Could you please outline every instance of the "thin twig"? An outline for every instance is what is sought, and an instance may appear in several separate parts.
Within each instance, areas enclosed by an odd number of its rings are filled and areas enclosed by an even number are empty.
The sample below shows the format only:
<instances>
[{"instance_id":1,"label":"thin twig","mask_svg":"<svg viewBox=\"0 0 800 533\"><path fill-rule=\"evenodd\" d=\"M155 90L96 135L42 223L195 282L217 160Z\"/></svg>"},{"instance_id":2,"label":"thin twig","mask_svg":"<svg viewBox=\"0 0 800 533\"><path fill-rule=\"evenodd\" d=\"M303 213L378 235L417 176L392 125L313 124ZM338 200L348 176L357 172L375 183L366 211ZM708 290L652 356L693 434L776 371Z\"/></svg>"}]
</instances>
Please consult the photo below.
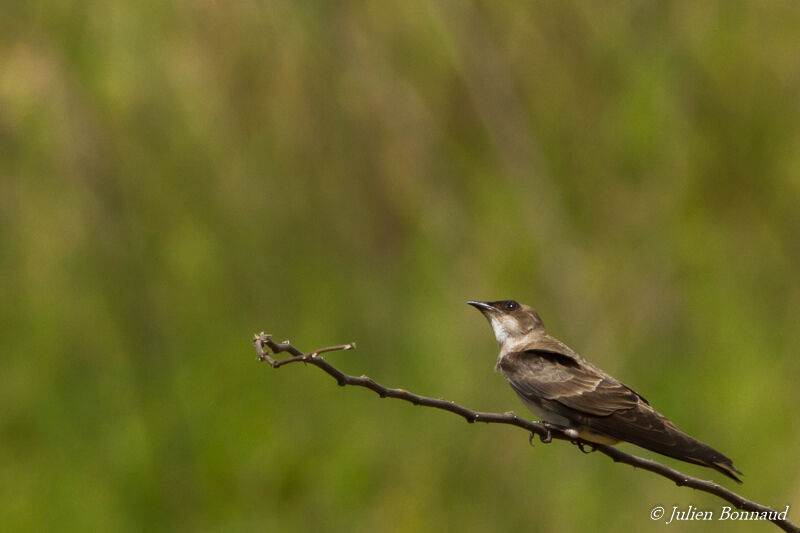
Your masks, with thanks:
<instances>
[{"instance_id":1,"label":"thin twig","mask_svg":"<svg viewBox=\"0 0 800 533\"><path fill-rule=\"evenodd\" d=\"M690 476L655 461L632 455L610 446L588 442L569 436L560 428L522 418L512 412L500 413L474 411L450 401L418 395L402 389L385 387L366 375L354 376L343 373L322 358L321 353L354 349L355 343L332 346L307 353L301 352L288 341L277 343L263 332L254 336L254 344L259 361L267 361L274 369L293 362L304 362L318 367L334 378L341 387L347 385L365 387L375 392L381 397L397 398L414 404L431 407L451 412L461 416L469 423L479 422L513 425L527 430L539 436L542 442L548 442L552 439L565 440L577 445L583 451L586 446L600 452L617 462L650 471L673 481L679 486L689 487L715 495L742 510L776 516L778 512L768 507L747 499L740 495L711 481L704 480ZM800 528L787 519L776 518L769 520L785 531L799 533ZM287 351L292 356L278 361L271 356ZM268 348L272 353L267 352L263 348Z\"/></svg>"}]
</instances>

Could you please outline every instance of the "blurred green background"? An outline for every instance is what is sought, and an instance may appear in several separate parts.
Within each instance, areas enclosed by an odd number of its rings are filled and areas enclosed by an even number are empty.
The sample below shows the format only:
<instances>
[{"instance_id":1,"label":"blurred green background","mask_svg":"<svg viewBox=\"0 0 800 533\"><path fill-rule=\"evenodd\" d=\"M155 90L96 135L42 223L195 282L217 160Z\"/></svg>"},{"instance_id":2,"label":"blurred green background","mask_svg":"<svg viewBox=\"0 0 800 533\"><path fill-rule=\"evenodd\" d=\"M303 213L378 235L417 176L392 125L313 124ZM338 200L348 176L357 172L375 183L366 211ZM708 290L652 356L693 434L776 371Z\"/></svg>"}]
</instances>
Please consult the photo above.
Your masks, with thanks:
<instances>
[{"instance_id":1,"label":"blurred green background","mask_svg":"<svg viewBox=\"0 0 800 533\"><path fill-rule=\"evenodd\" d=\"M516 428L466 424L459 417L343 388L316 368L291 365L276 371L255 361L251 335L263 329L306 350L356 340L359 350L329 355L345 371L482 410L527 412L502 378L492 371L497 350L489 325L465 300L514 298L536 307L552 334L641 393L685 430L729 455L745 474L741 494L800 516L800 386L800 6L794 2L370 2L60 1L3 3L0 34L0 525L4 531L587 531L778 531L767 523L652 523L648 514L655 504L720 510L723 501L560 443L529 447L526 433ZM733 486L711 470L662 459L671 466Z\"/></svg>"}]
</instances>

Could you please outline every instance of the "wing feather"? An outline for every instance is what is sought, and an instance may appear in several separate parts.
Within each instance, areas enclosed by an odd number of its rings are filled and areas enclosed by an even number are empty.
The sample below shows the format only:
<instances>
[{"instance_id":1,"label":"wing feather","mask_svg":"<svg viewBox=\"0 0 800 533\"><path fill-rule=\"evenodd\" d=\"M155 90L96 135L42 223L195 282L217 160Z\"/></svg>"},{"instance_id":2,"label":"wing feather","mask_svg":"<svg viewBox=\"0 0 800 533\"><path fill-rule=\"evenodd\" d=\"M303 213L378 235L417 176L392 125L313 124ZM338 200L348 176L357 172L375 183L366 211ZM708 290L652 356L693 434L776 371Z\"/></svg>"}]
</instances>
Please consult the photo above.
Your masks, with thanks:
<instances>
[{"instance_id":1,"label":"wing feather","mask_svg":"<svg viewBox=\"0 0 800 533\"><path fill-rule=\"evenodd\" d=\"M529 399L535 398L553 400L568 408L587 414L598 416L607 416L619 410L636 407L644 399L632 390L588 363L577 361L567 354L536 349L531 349L506 355L498 365L517 393Z\"/></svg>"},{"instance_id":2,"label":"wing feather","mask_svg":"<svg viewBox=\"0 0 800 533\"><path fill-rule=\"evenodd\" d=\"M739 473L726 456L685 433L653 408L641 395L583 359L557 339L547 336L524 350L504 355L498 363L499 368L516 393L525 400L564 417L579 426L679 459L711 467L738 481L734 473Z\"/></svg>"}]
</instances>

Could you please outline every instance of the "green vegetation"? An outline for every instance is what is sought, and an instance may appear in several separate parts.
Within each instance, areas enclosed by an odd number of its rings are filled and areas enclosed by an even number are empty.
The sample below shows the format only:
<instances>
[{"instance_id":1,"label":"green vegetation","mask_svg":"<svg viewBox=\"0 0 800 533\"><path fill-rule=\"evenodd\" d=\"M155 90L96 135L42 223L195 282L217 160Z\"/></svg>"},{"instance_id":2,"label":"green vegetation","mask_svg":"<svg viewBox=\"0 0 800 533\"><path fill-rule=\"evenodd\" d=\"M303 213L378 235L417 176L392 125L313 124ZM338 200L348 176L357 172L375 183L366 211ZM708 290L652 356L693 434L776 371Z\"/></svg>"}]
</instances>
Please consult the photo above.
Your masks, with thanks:
<instances>
[{"instance_id":1,"label":"green vegetation","mask_svg":"<svg viewBox=\"0 0 800 533\"><path fill-rule=\"evenodd\" d=\"M551 333L638 391L685 430L730 456L745 474L741 494L800 518L799 424L800 328L800 6L792 2L405 2L22 1L4 1L0 30L0 523L2 531L587 531L663 531L648 515L655 504L719 510L723 502L560 443L529 447L526 434L514 428L466 424L454 416L339 387L317 369L294 365L275 371L257 362L249 339L262 329L306 349L356 340L359 350L329 355L341 370L478 409L527 413L503 379L492 372L497 350L490 329L465 300L514 298L537 307ZM716 522L671 524L674 531L777 531L772 525ZM703 468L663 460L694 475L715 476Z\"/></svg>"}]
</instances>

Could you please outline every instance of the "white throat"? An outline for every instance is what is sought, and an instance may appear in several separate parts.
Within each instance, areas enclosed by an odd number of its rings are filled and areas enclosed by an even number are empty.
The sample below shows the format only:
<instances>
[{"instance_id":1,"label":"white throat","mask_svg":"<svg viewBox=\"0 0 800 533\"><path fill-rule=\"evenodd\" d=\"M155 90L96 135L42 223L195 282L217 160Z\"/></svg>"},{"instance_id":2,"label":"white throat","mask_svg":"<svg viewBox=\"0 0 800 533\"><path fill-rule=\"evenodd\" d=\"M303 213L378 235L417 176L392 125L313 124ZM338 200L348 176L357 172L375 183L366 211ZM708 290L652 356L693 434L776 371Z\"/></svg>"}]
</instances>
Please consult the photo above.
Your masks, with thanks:
<instances>
[{"instance_id":1,"label":"white throat","mask_svg":"<svg viewBox=\"0 0 800 533\"><path fill-rule=\"evenodd\" d=\"M498 344L501 348L508 338L509 334L504 320L495 316L490 316L490 323L495 335Z\"/></svg>"},{"instance_id":2,"label":"white throat","mask_svg":"<svg viewBox=\"0 0 800 533\"><path fill-rule=\"evenodd\" d=\"M537 333L536 329L525 332L519 331L519 322L508 316L502 315L500 316L491 316L489 319L497 341L500 348L500 358L509 353L517 351L535 340Z\"/></svg>"}]
</instances>

